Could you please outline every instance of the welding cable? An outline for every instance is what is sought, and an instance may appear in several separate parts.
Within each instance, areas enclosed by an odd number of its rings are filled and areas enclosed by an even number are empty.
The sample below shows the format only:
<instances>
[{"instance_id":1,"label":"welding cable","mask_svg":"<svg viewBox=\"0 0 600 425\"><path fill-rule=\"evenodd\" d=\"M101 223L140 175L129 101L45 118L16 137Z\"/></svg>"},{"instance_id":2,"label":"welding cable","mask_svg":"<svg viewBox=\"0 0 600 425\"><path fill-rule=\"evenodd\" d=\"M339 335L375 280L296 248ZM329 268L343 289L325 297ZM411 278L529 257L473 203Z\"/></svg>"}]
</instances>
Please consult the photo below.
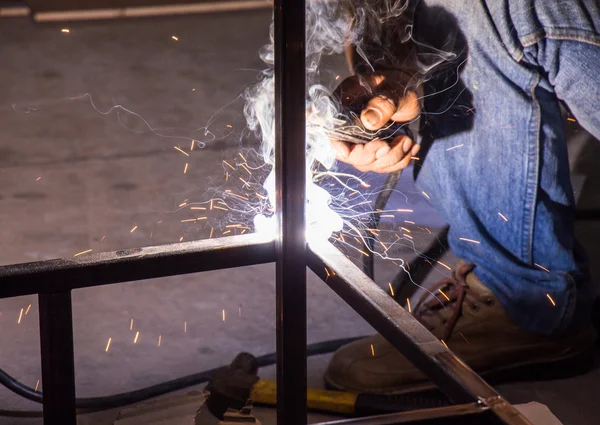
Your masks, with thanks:
<instances>
[{"instance_id":1,"label":"welding cable","mask_svg":"<svg viewBox=\"0 0 600 425\"><path fill-rule=\"evenodd\" d=\"M113 395L88 398L76 398L76 408L85 410L101 410L124 406L135 403L178 390L206 382L222 367L220 367L189 375L141 389ZM0 368L0 384L19 395L34 402L43 403L43 394L23 384L9 375ZM345 345L365 337L358 337L330 340L307 345L307 356L311 356L330 353ZM260 368L276 364L276 352L256 357ZM0 410L0 415L4 415L9 412ZM19 411L9 411L14 412L17 416Z\"/></svg>"}]
</instances>

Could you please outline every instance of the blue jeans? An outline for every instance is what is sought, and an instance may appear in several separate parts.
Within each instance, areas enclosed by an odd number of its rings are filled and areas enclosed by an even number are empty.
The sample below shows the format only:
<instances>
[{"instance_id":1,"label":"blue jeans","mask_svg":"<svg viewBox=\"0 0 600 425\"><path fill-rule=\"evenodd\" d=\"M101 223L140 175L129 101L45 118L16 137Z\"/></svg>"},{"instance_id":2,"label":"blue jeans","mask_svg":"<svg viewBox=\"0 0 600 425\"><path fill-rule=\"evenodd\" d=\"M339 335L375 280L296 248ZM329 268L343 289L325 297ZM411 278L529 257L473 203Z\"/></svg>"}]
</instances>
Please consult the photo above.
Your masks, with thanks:
<instances>
[{"instance_id":1,"label":"blue jeans","mask_svg":"<svg viewBox=\"0 0 600 425\"><path fill-rule=\"evenodd\" d=\"M584 260L574 241L574 204L560 102L564 102L581 125L600 139L600 6L597 0L425 0L415 22L414 36L442 47L446 46L461 54L451 66L447 66L425 84L424 111L422 117L420 166L415 167L416 185L450 225L449 241L451 249L461 258L476 265L475 275L497 295L510 316L524 329L541 334L561 333L573 325L578 314L583 318L589 313L593 295Z\"/></svg>"}]
</instances>

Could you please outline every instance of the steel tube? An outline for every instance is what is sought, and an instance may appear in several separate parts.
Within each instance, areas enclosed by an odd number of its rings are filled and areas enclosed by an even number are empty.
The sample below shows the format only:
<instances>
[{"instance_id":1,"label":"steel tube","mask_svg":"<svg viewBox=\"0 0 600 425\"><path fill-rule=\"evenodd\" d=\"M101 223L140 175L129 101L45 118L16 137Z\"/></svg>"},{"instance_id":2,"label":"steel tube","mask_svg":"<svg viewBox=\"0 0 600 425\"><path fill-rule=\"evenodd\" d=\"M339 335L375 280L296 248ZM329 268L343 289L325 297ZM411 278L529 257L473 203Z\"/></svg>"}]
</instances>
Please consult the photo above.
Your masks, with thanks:
<instances>
[{"instance_id":1,"label":"steel tube","mask_svg":"<svg viewBox=\"0 0 600 425\"><path fill-rule=\"evenodd\" d=\"M42 369L42 386L44 398L43 407L44 425L76 425L75 388L73 333L71 291L56 293L39 293L39 305L40 338Z\"/></svg>"},{"instance_id":2,"label":"steel tube","mask_svg":"<svg viewBox=\"0 0 600 425\"><path fill-rule=\"evenodd\" d=\"M257 233L230 237L180 243L94 254L83 255L78 257L12 265L0 267L0 298L10 297L47 292L58 292L87 287L191 273L272 262L275 260L274 242Z\"/></svg>"},{"instance_id":3,"label":"steel tube","mask_svg":"<svg viewBox=\"0 0 600 425\"><path fill-rule=\"evenodd\" d=\"M506 424L530 424L527 420L505 401L480 377L450 351L433 335L330 243L324 243L317 246L310 246L308 261L309 267L328 284L331 288L436 385L452 400L457 403L489 402L492 410L504 419Z\"/></svg>"},{"instance_id":4,"label":"steel tube","mask_svg":"<svg viewBox=\"0 0 600 425\"><path fill-rule=\"evenodd\" d=\"M462 425L478 423L469 419L476 419L487 425L491 425L499 422L494 422L490 421L482 422L483 419L489 419L489 415L485 418L480 417L490 409L480 403L470 403L468 404L428 409L421 409L413 411L357 418L337 420L313 424L314 425L388 425L421 423L445 425L460 423Z\"/></svg>"},{"instance_id":5,"label":"steel tube","mask_svg":"<svg viewBox=\"0 0 600 425\"><path fill-rule=\"evenodd\" d=\"M276 0L274 13L275 93L275 144L276 206L279 233L276 243L277 382L277 424L282 425L305 425L307 420L306 355L306 269L305 214L306 156L305 137L306 130L305 115L305 0Z\"/></svg>"}]
</instances>

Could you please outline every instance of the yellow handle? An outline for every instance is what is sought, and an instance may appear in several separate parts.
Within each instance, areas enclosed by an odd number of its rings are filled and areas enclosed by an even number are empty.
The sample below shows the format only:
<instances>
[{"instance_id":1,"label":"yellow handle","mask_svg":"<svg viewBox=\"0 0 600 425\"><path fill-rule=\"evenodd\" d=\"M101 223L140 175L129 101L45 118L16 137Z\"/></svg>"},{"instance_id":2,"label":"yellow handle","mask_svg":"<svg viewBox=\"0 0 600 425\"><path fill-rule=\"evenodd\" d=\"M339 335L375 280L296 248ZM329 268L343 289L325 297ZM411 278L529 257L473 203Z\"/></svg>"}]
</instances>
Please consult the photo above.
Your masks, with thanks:
<instances>
[{"instance_id":1,"label":"yellow handle","mask_svg":"<svg viewBox=\"0 0 600 425\"><path fill-rule=\"evenodd\" d=\"M358 394L309 388L307 392L307 403L308 409L317 410L348 415L353 415L355 404ZM276 405L276 383L269 380L259 380L252 389L251 397L254 403L268 405Z\"/></svg>"}]
</instances>

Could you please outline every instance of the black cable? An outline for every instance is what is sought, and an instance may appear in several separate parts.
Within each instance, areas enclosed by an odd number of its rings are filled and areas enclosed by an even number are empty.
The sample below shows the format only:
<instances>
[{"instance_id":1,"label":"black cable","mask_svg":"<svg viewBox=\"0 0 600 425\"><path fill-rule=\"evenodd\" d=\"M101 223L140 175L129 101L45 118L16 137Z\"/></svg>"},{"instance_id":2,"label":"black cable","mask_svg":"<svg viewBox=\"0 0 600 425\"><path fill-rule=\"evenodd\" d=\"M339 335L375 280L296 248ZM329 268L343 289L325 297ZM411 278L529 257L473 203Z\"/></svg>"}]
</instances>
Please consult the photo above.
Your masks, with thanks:
<instances>
[{"instance_id":1,"label":"black cable","mask_svg":"<svg viewBox=\"0 0 600 425\"><path fill-rule=\"evenodd\" d=\"M137 390L108 396L85 398L76 398L76 405L77 409L94 410L101 410L124 406L188 387L206 382L223 366L179 378ZM43 394L23 384L9 375L0 368L0 384L19 395L34 402L43 403ZM353 337L319 342L307 346L307 356L313 356L332 352L345 345L365 337ZM276 352L257 357L259 368L276 364ZM14 416L20 413L33 414L38 412L10 411L0 411L0 416Z\"/></svg>"}]
</instances>

